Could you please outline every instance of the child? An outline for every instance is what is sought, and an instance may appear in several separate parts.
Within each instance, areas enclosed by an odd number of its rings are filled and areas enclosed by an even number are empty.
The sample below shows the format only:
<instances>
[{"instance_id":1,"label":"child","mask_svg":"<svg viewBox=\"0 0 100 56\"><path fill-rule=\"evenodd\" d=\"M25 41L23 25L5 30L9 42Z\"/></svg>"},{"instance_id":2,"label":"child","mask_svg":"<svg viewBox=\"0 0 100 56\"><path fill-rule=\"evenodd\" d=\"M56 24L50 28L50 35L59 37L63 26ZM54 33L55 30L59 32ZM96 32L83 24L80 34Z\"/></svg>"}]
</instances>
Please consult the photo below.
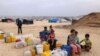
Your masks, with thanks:
<instances>
[{"instance_id":1,"label":"child","mask_svg":"<svg viewBox=\"0 0 100 56\"><path fill-rule=\"evenodd\" d=\"M78 32L77 31L75 32L76 38L76 44L79 44L80 46L80 41L78 36Z\"/></svg>"},{"instance_id":2,"label":"child","mask_svg":"<svg viewBox=\"0 0 100 56\"><path fill-rule=\"evenodd\" d=\"M44 41L48 41L47 40L49 36L49 32L47 28L48 27L44 27L44 30L40 32L40 38L42 42Z\"/></svg>"},{"instance_id":3,"label":"child","mask_svg":"<svg viewBox=\"0 0 100 56\"><path fill-rule=\"evenodd\" d=\"M56 48L56 44L57 40L55 38L55 34L53 29L51 25L50 28L50 32L48 42L50 45L50 50L52 50Z\"/></svg>"},{"instance_id":4,"label":"child","mask_svg":"<svg viewBox=\"0 0 100 56\"><path fill-rule=\"evenodd\" d=\"M49 27L50 31L49 29L50 32L55 32L51 24Z\"/></svg>"},{"instance_id":5,"label":"child","mask_svg":"<svg viewBox=\"0 0 100 56\"><path fill-rule=\"evenodd\" d=\"M74 29L73 28L70 32L72 33L68 36L67 44L71 46L72 50L72 56L76 56L74 55L79 54L81 53L81 48L78 42L79 42L79 38L77 36L78 32Z\"/></svg>"},{"instance_id":6,"label":"child","mask_svg":"<svg viewBox=\"0 0 100 56\"><path fill-rule=\"evenodd\" d=\"M55 32L52 27L52 25L50 25L49 29L50 27L49 35L49 39L55 38Z\"/></svg>"},{"instance_id":7,"label":"child","mask_svg":"<svg viewBox=\"0 0 100 56\"><path fill-rule=\"evenodd\" d=\"M48 42L50 45L50 50L52 50L56 48L56 44L57 40L56 41L54 32L51 32L49 36Z\"/></svg>"},{"instance_id":8,"label":"child","mask_svg":"<svg viewBox=\"0 0 100 56\"><path fill-rule=\"evenodd\" d=\"M86 44L80 46L82 47L80 48L85 49L85 51L90 51L92 44L92 43L89 38L91 36L89 34L85 34L85 39L84 39L79 43L83 43L84 42Z\"/></svg>"},{"instance_id":9,"label":"child","mask_svg":"<svg viewBox=\"0 0 100 56\"><path fill-rule=\"evenodd\" d=\"M49 37L49 39L54 38L55 38L55 33L54 32L50 32Z\"/></svg>"},{"instance_id":10,"label":"child","mask_svg":"<svg viewBox=\"0 0 100 56\"><path fill-rule=\"evenodd\" d=\"M76 43L75 44L77 48L77 54L81 55L79 54L81 54L81 50L80 41L78 36L78 32L76 31L75 30L76 41L75 40Z\"/></svg>"},{"instance_id":11,"label":"child","mask_svg":"<svg viewBox=\"0 0 100 56\"><path fill-rule=\"evenodd\" d=\"M53 38L50 38L48 41L48 42L50 45L50 50L54 50L56 47L57 40Z\"/></svg>"}]
</instances>

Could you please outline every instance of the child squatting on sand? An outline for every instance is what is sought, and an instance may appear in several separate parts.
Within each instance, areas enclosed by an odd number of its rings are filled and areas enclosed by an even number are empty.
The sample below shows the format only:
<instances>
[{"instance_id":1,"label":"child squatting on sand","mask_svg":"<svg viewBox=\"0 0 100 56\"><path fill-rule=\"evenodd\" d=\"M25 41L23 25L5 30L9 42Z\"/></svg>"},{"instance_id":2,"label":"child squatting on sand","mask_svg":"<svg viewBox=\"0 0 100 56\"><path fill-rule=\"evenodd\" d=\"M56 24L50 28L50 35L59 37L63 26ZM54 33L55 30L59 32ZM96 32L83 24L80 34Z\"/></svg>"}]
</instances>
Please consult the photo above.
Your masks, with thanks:
<instances>
[{"instance_id":1,"label":"child squatting on sand","mask_svg":"<svg viewBox=\"0 0 100 56\"><path fill-rule=\"evenodd\" d=\"M84 39L80 42L81 44L81 48L85 50L86 51L90 51L92 44L92 43L89 38L91 36L89 34L85 34L85 39ZM83 43L83 44L82 45L82 43Z\"/></svg>"}]
</instances>

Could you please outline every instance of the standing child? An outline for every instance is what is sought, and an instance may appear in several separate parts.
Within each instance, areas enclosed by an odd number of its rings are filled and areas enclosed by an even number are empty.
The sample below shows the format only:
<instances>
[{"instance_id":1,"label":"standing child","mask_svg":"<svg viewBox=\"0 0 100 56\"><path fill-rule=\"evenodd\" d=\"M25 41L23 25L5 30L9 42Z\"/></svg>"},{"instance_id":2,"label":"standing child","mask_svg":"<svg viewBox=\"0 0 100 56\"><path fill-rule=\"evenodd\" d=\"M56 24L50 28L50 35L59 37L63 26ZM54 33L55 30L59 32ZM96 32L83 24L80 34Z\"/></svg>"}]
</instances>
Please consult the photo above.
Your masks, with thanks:
<instances>
[{"instance_id":1,"label":"standing child","mask_svg":"<svg viewBox=\"0 0 100 56\"><path fill-rule=\"evenodd\" d=\"M92 43L89 38L91 36L89 34L85 34L85 39L84 39L79 43L81 43L85 42L83 43L85 44L81 45L82 49L85 49L85 51L90 51L92 44Z\"/></svg>"}]
</instances>

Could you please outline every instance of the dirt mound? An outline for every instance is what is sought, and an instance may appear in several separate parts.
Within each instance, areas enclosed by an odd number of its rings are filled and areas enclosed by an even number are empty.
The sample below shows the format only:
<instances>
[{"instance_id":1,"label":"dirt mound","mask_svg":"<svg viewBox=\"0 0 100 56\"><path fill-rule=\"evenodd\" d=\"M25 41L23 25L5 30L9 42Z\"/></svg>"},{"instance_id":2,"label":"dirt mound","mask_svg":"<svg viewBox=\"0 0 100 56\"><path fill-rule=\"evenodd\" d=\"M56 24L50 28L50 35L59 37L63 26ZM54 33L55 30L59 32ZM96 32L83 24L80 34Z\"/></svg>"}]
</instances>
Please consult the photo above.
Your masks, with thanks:
<instances>
[{"instance_id":1,"label":"dirt mound","mask_svg":"<svg viewBox=\"0 0 100 56\"><path fill-rule=\"evenodd\" d=\"M79 20L75 23L74 22L73 26L85 26L96 27L100 27L100 13L91 13L87 15L86 15Z\"/></svg>"}]
</instances>

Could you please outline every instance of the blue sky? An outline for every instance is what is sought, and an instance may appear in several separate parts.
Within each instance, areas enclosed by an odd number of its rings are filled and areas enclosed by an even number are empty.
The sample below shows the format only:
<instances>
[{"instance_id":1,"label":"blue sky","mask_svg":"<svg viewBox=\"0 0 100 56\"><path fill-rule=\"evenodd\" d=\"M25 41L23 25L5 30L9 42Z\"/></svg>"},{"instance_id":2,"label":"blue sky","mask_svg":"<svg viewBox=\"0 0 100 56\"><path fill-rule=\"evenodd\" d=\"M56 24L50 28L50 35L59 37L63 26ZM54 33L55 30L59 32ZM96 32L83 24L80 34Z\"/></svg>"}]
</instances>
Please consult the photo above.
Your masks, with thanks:
<instances>
[{"instance_id":1,"label":"blue sky","mask_svg":"<svg viewBox=\"0 0 100 56\"><path fill-rule=\"evenodd\" d=\"M0 0L0 16L76 16L83 15L93 12L100 12L100 0Z\"/></svg>"}]
</instances>

